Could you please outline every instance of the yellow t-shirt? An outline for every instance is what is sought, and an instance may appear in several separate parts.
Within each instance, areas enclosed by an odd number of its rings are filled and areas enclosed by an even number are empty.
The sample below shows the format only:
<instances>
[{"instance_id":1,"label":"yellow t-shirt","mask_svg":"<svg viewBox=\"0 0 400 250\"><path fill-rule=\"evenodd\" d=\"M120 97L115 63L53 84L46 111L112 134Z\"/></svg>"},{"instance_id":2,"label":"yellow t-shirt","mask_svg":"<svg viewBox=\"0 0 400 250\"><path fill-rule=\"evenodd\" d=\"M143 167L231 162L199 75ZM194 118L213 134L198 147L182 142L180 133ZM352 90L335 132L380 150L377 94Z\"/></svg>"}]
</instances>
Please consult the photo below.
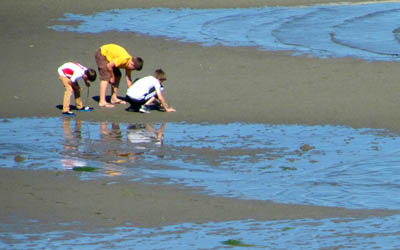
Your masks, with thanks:
<instances>
[{"instance_id":1,"label":"yellow t-shirt","mask_svg":"<svg viewBox=\"0 0 400 250\"><path fill-rule=\"evenodd\" d=\"M132 56L122 47L118 45L114 44L106 44L101 47L101 54L106 57L106 59L110 62L114 62L115 66L121 68L125 68L129 64L128 63L132 58Z\"/></svg>"}]
</instances>

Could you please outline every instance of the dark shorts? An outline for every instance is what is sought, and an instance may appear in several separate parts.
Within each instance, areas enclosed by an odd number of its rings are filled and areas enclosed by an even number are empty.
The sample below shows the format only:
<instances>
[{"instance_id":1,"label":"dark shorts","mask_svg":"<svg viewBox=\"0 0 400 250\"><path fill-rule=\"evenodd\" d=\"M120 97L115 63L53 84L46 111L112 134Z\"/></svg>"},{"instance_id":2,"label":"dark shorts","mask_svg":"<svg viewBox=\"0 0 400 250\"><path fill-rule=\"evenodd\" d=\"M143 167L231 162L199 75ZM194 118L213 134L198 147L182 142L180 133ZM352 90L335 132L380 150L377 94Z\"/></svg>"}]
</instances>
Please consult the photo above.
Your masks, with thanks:
<instances>
[{"instance_id":1,"label":"dark shorts","mask_svg":"<svg viewBox=\"0 0 400 250\"><path fill-rule=\"evenodd\" d=\"M126 100L130 105L129 109L133 109L134 111L138 111L142 105L146 103L148 101L146 100L138 100L130 98L127 94L126 96Z\"/></svg>"},{"instance_id":2,"label":"dark shorts","mask_svg":"<svg viewBox=\"0 0 400 250\"><path fill-rule=\"evenodd\" d=\"M109 63L105 56L104 57L101 53L101 49L99 48L100 49L96 50L95 56L95 60L98 67L99 75L99 79L103 81L108 81L111 79L111 75L109 71L107 69L107 64ZM115 67L113 67L113 71L114 75L116 78L121 77L121 72L119 68Z\"/></svg>"}]
</instances>

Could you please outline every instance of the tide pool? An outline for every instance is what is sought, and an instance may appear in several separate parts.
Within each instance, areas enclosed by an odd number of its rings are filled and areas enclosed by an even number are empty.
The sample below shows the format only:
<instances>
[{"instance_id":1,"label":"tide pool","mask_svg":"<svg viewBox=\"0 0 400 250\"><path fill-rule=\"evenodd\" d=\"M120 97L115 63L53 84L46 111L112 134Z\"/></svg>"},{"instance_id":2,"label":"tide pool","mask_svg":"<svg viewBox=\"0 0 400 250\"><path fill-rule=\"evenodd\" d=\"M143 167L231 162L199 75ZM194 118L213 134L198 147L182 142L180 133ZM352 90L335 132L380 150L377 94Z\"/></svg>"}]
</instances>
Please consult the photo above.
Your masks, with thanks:
<instances>
[{"instance_id":1,"label":"tide pool","mask_svg":"<svg viewBox=\"0 0 400 250\"><path fill-rule=\"evenodd\" d=\"M0 148L0 167L5 168L32 169L51 169L57 171L71 171L75 167L94 167L100 170L95 172L84 172L80 173L82 180L105 177L116 178L120 175L128 176L134 181L158 184L177 184L182 186L199 188L206 194L244 199L269 200L281 203L313 205L367 209L381 208L386 209L400 209L400 199L398 195L400 188L400 136L383 129L354 129L349 127L337 126L272 125L235 123L227 124L195 124L181 123L139 124L96 122L89 122L65 118L22 118L0 121L0 140L3 144Z\"/></svg>"},{"instance_id":2,"label":"tide pool","mask_svg":"<svg viewBox=\"0 0 400 250\"><path fill-rule=\"evenodd\" d=\"M324 58L353 57L371 61L379 60L388 61L398 61L400 53L399 39L400 15L400 2L382 2L380 3L301 6L297 7L278 7L215 9L172 9L162 8L140 9L115 9L88 15L69 13L55 21L64 24L55 24L49 28L62 32L66 31L82 33L97 33L110 31L131 32L186 42L195 42L207 46L221 45L226 46L250 46L269 51L293 51L293 55L307 55Z\"/></svg>"},{"instance_id":3,"label":"tide pool","mask_svg":"<svg viewBox=\"0 0 400 250\"><path fill-rule=\"evenodd\" d=\"M228 124L150 123L146 124L132 123L90 122L67 118L17 118L0 120L0 167L32 170L47 169L55 171L71 171L78 167L96 167L96 172L76 172L83 181L98 178L108 178L109 186L118 181L119 176L128 176L131 180L153 184L176 184L184 187L195 187L206 194L246 199L271 200L282 203L316 205L368 209L376 208L399 209L400 136L384 129L357 129L340 126L315 126L252 124L234 123ZM79 226L79 222L60 223L58 231L45 231L40 221L26 221L15 218L14 224L0 223L0 248L11 249L36 249L40 248L63 249L119 249L123 248L146 249L223 249L235 246L229 244L241 244L243 249L265 248L280 249L312 249L343 248L366 249L376 248L399 249L399 234L400 216L395 215L383 217L308 219L265 221L248 220L201 223L187 223L149 228L139 228L129 225L113 228L100 228L90 231L72 230L70 226Z\"/></svg>"}]
</instances>

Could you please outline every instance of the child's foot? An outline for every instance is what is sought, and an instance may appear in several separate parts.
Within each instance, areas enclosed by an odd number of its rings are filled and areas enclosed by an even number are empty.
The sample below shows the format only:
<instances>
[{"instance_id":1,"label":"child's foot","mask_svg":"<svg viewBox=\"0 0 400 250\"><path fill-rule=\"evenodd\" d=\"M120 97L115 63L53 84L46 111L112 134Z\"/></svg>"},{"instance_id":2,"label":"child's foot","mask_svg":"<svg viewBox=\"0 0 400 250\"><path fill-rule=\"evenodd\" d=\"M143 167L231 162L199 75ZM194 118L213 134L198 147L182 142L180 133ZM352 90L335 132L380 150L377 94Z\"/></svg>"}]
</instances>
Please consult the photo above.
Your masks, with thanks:
<instances>
[{"instance_id":1,"label":"child's foot","mask_svg":"<svg viewBox=\"0 0 400 250\"><path fill-rule=\"evenodd\" d=\"M80 109L77 109L78 112L88 112L93 110L93 108L91 107L86 106Z\"/></svg>"},{"instance_id":2,"label":"child's foot","mask_svg":"<svg viewBox=\"0 0 400 250\"><path fill-rule=\"evenodd\" d=\"M124 104L125 106L126 102L125 101L118 99L111 101L111 104Z\"/></svg>"},{"instance_id":3,"label":"child's foot","mask_svg":"<svg viewBox=\"0 0 400 250\"><path fill-rule=\"evenodd\" d=\"M76 115L74 113L70 111L65 111L67 112L62 112L63 117L64 116L67 116L72 117Z\"/></svg>"},{"instance_id":4,"label":"child's foot","mask_svg":"<svg viewBox=\"0 0 400 250\"><path fill-rule=\"evenodd\" d=\"M151 112L151 108L145 105L142 105L140 109L139 110L140 113L150 113Z\"/></svg>"},{"instance_id":5,"label":"child's foot","mask_svg":"<svg viewBox=\"0 0 400 250\"><path fill-rule=\"evenodd\" d=\"M99 106L101 107L112 108L115 106L109 103L102 103L100 104L99 102Z\"/></svg>"}]
</instances>

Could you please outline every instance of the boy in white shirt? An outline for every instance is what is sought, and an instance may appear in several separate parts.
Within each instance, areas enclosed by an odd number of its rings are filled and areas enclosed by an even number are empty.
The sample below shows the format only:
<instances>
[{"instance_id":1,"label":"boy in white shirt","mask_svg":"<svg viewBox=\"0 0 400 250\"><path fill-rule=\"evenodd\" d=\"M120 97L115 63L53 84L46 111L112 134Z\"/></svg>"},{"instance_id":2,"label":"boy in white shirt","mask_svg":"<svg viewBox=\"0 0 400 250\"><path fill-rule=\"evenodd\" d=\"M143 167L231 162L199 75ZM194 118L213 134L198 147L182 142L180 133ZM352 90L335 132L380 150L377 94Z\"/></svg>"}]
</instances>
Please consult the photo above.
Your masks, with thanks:
<instances>
[{"instance_id":1,"label":"boy in white shirt","mask_svg":"<svg viewBox=\"0 0 400 250\"><path fill-rule=\"evenodd\" d=\"M73 92L74 94L77 111L90 111L93 109L88 107L84 107L80 96L81 90L77 80L81 79L84 81L85 85L89 87L91 82L95 81L97 74L95 70L90 68L87 68L75 62L67 62L59 67L58 70L59 77L65 88L64 96L63 101L63 107L62 114L65 116L74 116L75 114L70 111L70 99Z\"/></svg>"},{"instance_id":2,"label":"boy in white shirt","mask_svg":"<svg viewBox=\"0 0 400 250\"><path fill-rule=\"evenodd\" d=\"M163 82L166 81L166 76L165 72L161 69L157 69L152 76L147 76L140 79L133 83L127 90L126 99L131 105L128 110L138 111L142 113L150 113L152 105L157 104L161 106L166 112L173 112L177 111L173 108L169 107L162 93L164 89L162 85Z\"/></svg>"}]
</instances>

